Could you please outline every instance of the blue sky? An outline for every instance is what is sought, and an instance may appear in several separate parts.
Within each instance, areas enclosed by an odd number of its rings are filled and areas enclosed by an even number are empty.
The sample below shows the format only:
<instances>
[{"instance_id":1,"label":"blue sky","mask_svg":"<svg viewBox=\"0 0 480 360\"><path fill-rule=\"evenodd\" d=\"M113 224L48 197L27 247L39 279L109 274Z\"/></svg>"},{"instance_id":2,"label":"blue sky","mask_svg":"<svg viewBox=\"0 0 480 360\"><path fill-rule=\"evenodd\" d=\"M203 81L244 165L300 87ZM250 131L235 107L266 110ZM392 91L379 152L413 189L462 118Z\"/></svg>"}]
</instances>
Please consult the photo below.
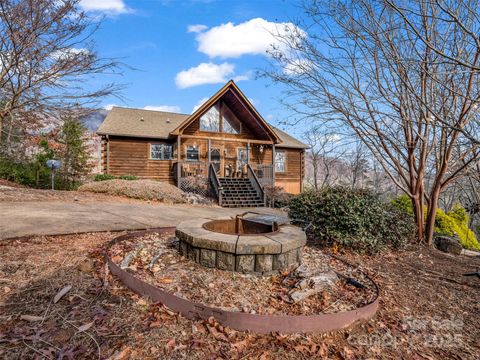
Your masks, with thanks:
<instances>
[{"instance_id":1,"label":"blue sky","mask_svg":"<svg viewBox=\"0 0 480 360\"><path fill-rule=\"evenodd\" d=\"M266 86L271 83L265 79L256 79L255 70L267 66L266 49L274 40L269 31L283 29L300 14L295 2L282 0L232 1L198 0L82 0L81 5L87 12L106 16L101 28L94 36L99 56L117 58L134 69L125 68L123 77L113 77L114 81L127 85L122 93L124 101L111 97L105 99L103 105L107 107L113 105L176 111L190 113L204 99L212 95L227 81L232 78L267 120L276 125L290 114L279 105L280 89L278 85ZM92 79L92 86L97 82L111 81L112 77ZM287 127L292 133L299 133Z\"/></svg>"}]
</instances>

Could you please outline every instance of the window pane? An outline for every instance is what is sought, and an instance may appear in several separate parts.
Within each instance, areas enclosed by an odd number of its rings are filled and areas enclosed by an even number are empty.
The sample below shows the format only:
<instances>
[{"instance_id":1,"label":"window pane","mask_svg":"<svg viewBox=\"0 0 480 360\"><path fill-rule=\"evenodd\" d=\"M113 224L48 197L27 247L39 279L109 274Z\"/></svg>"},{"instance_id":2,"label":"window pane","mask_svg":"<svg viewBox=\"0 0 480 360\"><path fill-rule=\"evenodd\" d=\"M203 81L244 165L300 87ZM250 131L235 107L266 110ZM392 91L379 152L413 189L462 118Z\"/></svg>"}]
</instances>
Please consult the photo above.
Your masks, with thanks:
<instances>
[{"instance_id":1,"label":"window pane","mask_svg":"<svg viewBox=\"0 0 480 360\"><path fill-rule=\"evenodd\" d=\"M224 133L239 134L240 132L240 123L239 121L227 107L224 103L222 109L223 131Z\"/></svg>"},{"instance_id":2,"label":"window pane","mask_svg":"<svg viewBox=\"0 0 480 360\"><path fill-rule=\"evenodd\" d=\"M156 144L152 144L151 147L151 159L161 159L161 145Z\"/></svg>"},{"instance_id":3,"label":"window pane","mask_svg":"<svg viewBox=\"0 0 480 360\"><path fill-rule=\"evenodd\" d=\"M186 156L186 160L189 161L199 161L200 159L199 148L195 148L192 146L187 146Z\"/></svg>"},{"instance_id":4,"label":"window pane","mask_svg":"<svg viewBox=\"0 0 480 360\"><path fill-rule=\"evenodd\" d=\"M164 152L163 155L165 160L168 160L173 159L173 147L174 146L165 144L163 147Z\"/></svg>"},{"instance_id":5,"label":"window pane","mask_svg":"<svg viewBox=\"0 0 480 360\"><path fill-rule=\"evenodd\" d=\"M285 152L283 151L277 151L275 155L275 171L278 172L285 172Z\"/></svg>"},{"instance_id":6,"label":"window pane","mask_svg":"<svg viewBox=\"0 0 480 360\"><path fill-rule=\"evenodd\" d=\"M150 153L151 151L150 157L151 159L160 160L171 160L173 157L173 145L169 144L151 144L150 147Z\"/></svg>"},{"instance_id":7,"label":"window pane","mask_svg":"<svg viewBox=\"0 0 480 360\"><path fill-rule=\"evenodd\" d=\"M215 106L211 107L205 114L201 116L200 121L200 130L205 131L215 132L219 132L220 130L220 122L218 106L216 104Z\"/></svg>"}]
</instances>

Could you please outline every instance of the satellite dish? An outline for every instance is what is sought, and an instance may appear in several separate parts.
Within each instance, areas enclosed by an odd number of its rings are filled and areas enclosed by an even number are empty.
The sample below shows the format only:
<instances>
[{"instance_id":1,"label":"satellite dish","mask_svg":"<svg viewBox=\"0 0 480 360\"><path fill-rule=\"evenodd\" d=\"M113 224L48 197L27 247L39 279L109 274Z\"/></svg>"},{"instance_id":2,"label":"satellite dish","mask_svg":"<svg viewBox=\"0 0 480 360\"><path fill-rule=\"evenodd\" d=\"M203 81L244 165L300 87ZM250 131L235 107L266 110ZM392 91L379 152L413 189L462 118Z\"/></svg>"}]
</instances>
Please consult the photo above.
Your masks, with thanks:
<instances>
[{"instance_id":1,"label":"satellite dish","mask_svg":"<svg viewBox=\"0 0 480 360\"><path fill-rule=\"evenodd\" d=\"M61 162L62 161L58 160L51 159L46 161L46 166L51 169L54 170L58 170L61 166Z\"/></svg>"}]
</instances>

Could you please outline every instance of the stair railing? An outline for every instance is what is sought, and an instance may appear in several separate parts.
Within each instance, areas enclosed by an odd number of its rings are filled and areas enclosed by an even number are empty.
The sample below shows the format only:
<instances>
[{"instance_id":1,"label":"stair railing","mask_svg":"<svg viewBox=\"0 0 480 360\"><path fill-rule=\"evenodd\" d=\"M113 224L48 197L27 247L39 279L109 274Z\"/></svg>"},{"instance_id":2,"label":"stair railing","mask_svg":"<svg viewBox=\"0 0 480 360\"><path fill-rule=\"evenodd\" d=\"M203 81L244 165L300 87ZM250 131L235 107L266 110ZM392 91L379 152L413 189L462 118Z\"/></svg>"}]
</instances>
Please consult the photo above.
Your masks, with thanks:
<instances>
[{"instance_id":1,"label":"stair railing","mask_svg":"<svg viewBox=\"0 0 480 360\"><path fill-rule=\"evenodd\" d=\"M255 172L249 163L247 166L247 175L251 183L255 189L257 193L257 194L263 202L264 207L266 203L266 194Z\"/></svg>"},{"instance_id":2,"label":"stair railing","mask_svg":"<svg viewBox=\"0 0 480 360\"><path fill-rule=\"evenodd\" d=\"M208 175L209 183L214 193L217 196L219 205L222 206L223 200L223 188L220 184L220 182L213 163L210 163L209 166L208 171Z\"/></svg>"}]
</instances>

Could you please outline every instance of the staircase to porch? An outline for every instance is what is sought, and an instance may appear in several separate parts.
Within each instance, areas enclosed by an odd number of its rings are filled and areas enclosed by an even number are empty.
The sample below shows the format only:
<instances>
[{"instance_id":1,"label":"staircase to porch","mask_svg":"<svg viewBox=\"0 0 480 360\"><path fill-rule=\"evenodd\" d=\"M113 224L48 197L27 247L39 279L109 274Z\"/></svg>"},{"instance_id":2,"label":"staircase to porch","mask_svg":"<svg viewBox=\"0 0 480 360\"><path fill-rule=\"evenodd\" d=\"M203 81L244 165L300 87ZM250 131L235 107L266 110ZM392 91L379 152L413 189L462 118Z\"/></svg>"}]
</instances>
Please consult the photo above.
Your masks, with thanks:
<instances>
[{"instance_id":1,"label":"staircase to porch","mask_svg":"<svg viewBox=\"0 0 480 360\"><path fill-rule=\"evenodd\" d=\"M266 202L265 196L265 192L256 174L250 165L246 165L247 171L246 177L218 177L214 166L211 163L208 169L208 180L212 193L217 197L219 205L225 207L264 207Z\"/></svg>"},{"instance_id":2,"label":"staircase to porch","mask_svg":"<svg viewBox=\"0 0 480 360\"><path fill-rule=\"evenodd\" d=\"M250 178L218 178L222 193L222 197L221 206L226 207L258 207L265 206L264 199L260 193L259 195Z\"/></svg>"}]
</instances>

